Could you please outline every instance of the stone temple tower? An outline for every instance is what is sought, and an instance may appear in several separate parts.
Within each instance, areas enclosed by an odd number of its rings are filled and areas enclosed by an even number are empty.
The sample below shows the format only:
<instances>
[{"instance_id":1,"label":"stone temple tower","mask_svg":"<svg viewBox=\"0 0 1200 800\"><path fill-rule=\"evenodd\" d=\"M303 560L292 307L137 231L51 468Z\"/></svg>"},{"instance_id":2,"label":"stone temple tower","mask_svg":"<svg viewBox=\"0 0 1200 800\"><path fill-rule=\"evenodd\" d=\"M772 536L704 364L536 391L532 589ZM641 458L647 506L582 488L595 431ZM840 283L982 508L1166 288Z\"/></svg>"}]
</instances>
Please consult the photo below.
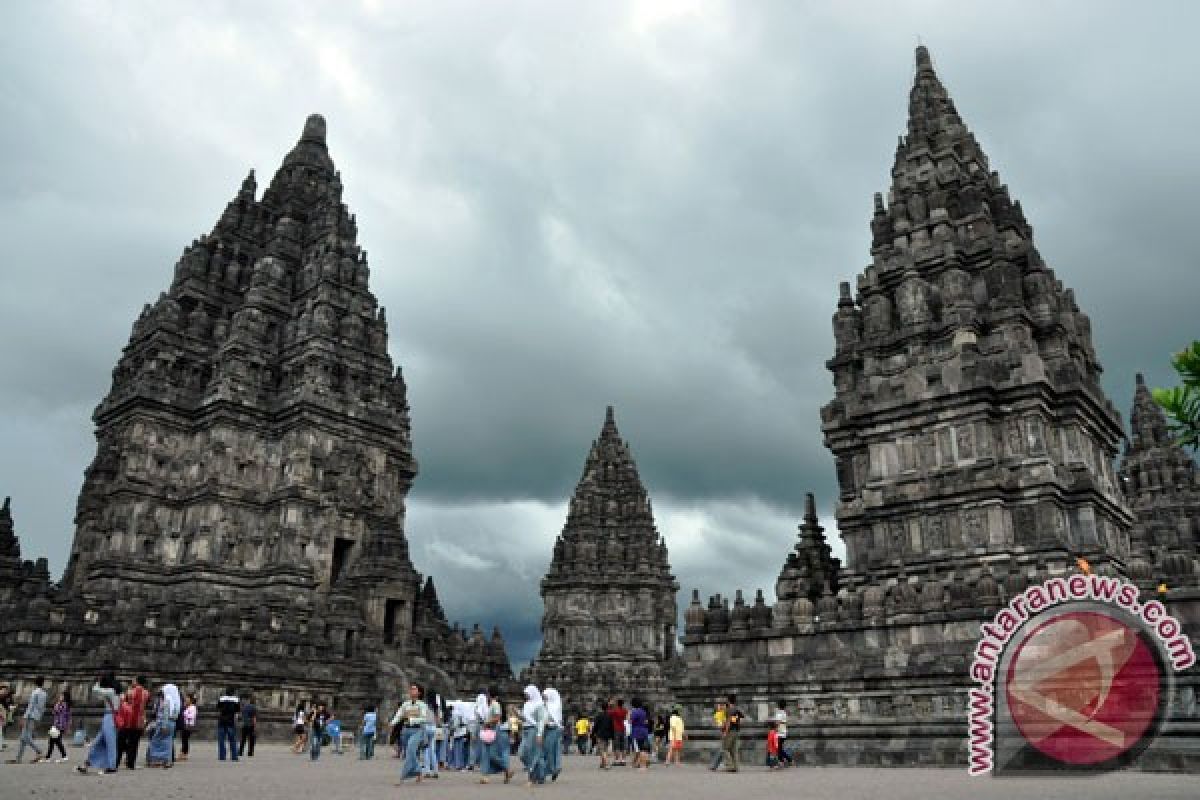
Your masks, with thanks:
<instances>
[{"instance_id":1,"label":"stone temple tower","mask_svg":"<svg viewBox=\"0 0 1200 800\"><path fill-rule=\"evenodd\" d=\"M1140 585L1149 589L1165 582L1172 590L1197 586L1197 559L1200 554L1200 471L1195 462L1171 437L1164 410L1156 404L1139 373L1137 379L1131 419L1131 438L1125 450L1120 470L1123 487L1137 518L1131 534L1131 545L1136 557L1129 563L1129 576Z\"/></svg>"},{"instance_id":2,"label":"stone temple tower","mask_svg":"<svg viewBox=\"0 0 1200 800\"><path fill-rule=\"evenodd\" d=\"M594 441L570 504L566 523L554 546L552 562L540 589L546 606L542 622L543 646L530 668L530 677L538 686L556 686L570 711L591 709L596 699L619 694L627 702L639 695L657 706L669 700L664 669L675 657L677 583L671 572L666 545L655 525L650 500L629 449L618 433L612 407L608 407L599 438Z\"/></svg>"},{"instance_id":3,"label":"stone temple tower","mask_svg":"<svg viewBox=\"0 0 1200 800\"><path fill-rule=\"evenodd\" d=\"M458 658L473 657L459 632L451 631L432 588L413 567L404 530L406 496L416 474L405 383L389 355L386 317L370 289L366 252L357 244L357 223L342 201L343 184L327 149L325 120L315 114L261 196L251 171L210 232L184 249L169 288L141 312L112 376L112 387L95 411L97 450L78 499L75 536L63 583L53 591L26 580L21 591L46 595L43 617L17 619L24 607L1 607L13 636L0 650L0 666L14 674L28 666L69 679L101 664L219 687L234 678L241 687L272 686L269 705L281 708L314 694L379 700L396 681L421 678L449 692L457 689ZM501 640L489 647L486 676L502 683L512 679ZM478 688L474 676L462 688Z\"/></svg>"},{"instance_id":4,"label":"stone temple tower","mask_svg":"<svg viewBox=\"0 0 1200 800\"><path fill-rule=\"evenodd\" d=\"M829 363L837 395L822 411L824 437L834 456L840 492L836 515L847 553L845 586L906 573L978 575L980 563L997 572L1030 572L1034 563L1056 568L1084 555L1100 571L1124 569L1132 520L1111 465L1123 433L1118 412L1102 392L1089 320L1034 246L1033 230L963 121L934 70L928 50L919 47L906 136L899 137L888 198L875 194L870 263L858 277L856 289L843 282L834 323L836 351Z\"/></svg>"}]
</instances>

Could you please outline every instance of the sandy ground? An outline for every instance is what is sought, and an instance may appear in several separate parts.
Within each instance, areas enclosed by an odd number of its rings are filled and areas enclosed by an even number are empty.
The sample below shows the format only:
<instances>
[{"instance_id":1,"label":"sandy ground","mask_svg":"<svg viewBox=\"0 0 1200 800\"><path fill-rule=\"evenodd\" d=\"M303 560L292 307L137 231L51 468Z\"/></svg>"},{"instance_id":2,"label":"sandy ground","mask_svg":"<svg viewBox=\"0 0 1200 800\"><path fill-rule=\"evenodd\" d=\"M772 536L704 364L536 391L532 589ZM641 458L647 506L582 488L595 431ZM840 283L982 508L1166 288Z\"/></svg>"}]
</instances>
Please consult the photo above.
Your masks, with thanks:
<instances>
[{"instance_id":1,"label":"sandy ground","mask_svg":"<svg viewBox=\"0 0 1200 800\"><path fill-rule=\"evenodd\" d=\"M520 772L508 787L498 782L480 786L476 773L443 773L438 780L396 787L400 762L381 750L374 761L360 762L353 753L339 756L325 750L317 763L291 753L284 745L263 745L252 759L218 763L213 741L193 744L192 759L168 770L144 769L112 775L79 775L74 768L82 756L81 749L67 748L72 762L29 765L0 764L0 798L77 798L81 800L145 798L155 800L297 800L347 798L358 800L428 795L446 798L519 797L537 794L584 800L626 800L660 798L739 800L747 798L810 798L836 800L940 800L944 798L997 799L1110 798L1160 800L1200 797L1197 776L1121 773L1089 778L998 779L969 777L964 770L837 768L802 768L773 772L757 767L745 768L738 774L712 773L699 764L676 767L655 766L644 773L621 767L601 772L594 757L568 756L558 783L528 788ZM12 757L11 746L3 756Z\"/></svg>"}]
</instances>

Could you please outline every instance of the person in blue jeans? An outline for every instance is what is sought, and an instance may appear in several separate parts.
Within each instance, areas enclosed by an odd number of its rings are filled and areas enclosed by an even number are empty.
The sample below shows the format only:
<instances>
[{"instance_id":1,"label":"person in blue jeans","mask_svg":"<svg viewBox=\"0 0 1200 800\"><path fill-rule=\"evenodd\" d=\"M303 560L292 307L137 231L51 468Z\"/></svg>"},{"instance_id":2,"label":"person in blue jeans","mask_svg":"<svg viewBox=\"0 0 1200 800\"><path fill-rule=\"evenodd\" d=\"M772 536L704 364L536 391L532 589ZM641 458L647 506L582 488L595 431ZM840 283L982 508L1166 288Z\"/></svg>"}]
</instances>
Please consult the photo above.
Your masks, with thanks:
<instances>
[{"instance_id":1,"label":"person in blue jeans","mask_svg":"<svg viewBox=\"0 0 1200 800\"><path fill-rule=\"evenodd\" d=\"M418 784L422 779L422 771L419 762L419 751L425 736L425 728L429 715L428 707L422 699L422 688L415 683L409 686L409 699L401 704L398 712L401 722L401 735L405 756L401 776L401 782L413 777Z\"/></svg>"},{"instance_id":2,"label":"person in blue jeans","mask_svg":"<svg viewBox=\"0 0 1200 800\"><path fill-rule=\"evenodd\" d=\"M373 758L375 740L377 728L377 713L374 705L366 705L364 709L364 714L359 733L359 760L369 760Z\"/></svg>"},{"instance_id":3,"label":"person in blue jeans","mask_svg":"<svg viewBox=\"0 0 1200 800\"><path fill-rule=\"evenodd\" d=\"M219 699L217 705L218 718L217 725L218 761L225 761L227 746L232 761L238 761L238 734L236 720L241 708L240 700L232 688L227 688L225 693Z\"/></svg>"}]
</instances>

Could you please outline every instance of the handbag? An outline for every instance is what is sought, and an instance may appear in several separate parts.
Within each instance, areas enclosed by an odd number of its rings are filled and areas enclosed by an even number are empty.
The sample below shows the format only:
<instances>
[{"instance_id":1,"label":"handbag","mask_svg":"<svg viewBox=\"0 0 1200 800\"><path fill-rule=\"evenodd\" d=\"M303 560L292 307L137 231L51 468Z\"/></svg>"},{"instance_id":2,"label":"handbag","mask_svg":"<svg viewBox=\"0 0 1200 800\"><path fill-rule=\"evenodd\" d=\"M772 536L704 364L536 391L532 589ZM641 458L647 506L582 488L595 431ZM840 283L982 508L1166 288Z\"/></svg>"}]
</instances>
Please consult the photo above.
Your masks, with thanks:
<instances>
[{"instance_id":1,"label":"handbag","mask_svg":"<svg viewBox=\"0 0 1200 800\"><path fill-rule=\"evenodd\" d=\"M491 744L495 742L496 738L496 729L483 729L480 733L481 742L485 744Z\"/></svg>"}]
</instances>

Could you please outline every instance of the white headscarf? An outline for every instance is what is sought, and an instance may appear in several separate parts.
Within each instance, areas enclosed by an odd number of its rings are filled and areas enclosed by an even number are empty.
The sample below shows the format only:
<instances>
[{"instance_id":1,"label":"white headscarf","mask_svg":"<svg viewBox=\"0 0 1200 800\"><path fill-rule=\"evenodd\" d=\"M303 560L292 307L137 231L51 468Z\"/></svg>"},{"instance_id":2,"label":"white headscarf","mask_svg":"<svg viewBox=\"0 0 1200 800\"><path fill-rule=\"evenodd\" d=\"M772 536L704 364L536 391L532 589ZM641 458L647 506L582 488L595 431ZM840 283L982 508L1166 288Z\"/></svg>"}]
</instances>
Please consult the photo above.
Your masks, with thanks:
<instances>
[{"instance_id":1,"label":"white headscarf","mask_svg":"<svg viewBox=\"0 0 1200 800\"><path fill-rule=\"evenodd\" d=\"M561 727L563 723L563 714L562 701L559 692L554 688L546 688L543 692L543 697L550 722L556 726Z\"/></svg>"},{"instance_id":2,"label":"white headscarf","mask_svg":"<svg viewBox=\"0 0 1200 800\"><path fill-rule=\"evenodd\" d=\"M479 722L486 722L490 714L490 704L486 693L479 693L476 699L474 709Z\"/></svg>"},{"instance_id":3,"label":"white headscarf","mask_svg":"<svg viewBox=\"0 0 1200 800\"><path fill-rule=\"evenodd\" d=\"M529 725L533 725L537 724L537 718L535 715L539 709L544 707L541 694L537 687L531 684L525 687L524 692L526 701L523 707L522 714L525 724Z\"/></svg>"},{"instance_id":4,"label":"white headscarf","mask_svg":"<svg viewBox=\"0 0 1200 800\"><path fill-rule=\"evenodd\" d=\"M172 683L166 683L161 690L163 695L166 700L165 717L169 719L174 719L178 717L182 708L182 705L180 693L176 685Z\"/></svg>"}]
</instances>

